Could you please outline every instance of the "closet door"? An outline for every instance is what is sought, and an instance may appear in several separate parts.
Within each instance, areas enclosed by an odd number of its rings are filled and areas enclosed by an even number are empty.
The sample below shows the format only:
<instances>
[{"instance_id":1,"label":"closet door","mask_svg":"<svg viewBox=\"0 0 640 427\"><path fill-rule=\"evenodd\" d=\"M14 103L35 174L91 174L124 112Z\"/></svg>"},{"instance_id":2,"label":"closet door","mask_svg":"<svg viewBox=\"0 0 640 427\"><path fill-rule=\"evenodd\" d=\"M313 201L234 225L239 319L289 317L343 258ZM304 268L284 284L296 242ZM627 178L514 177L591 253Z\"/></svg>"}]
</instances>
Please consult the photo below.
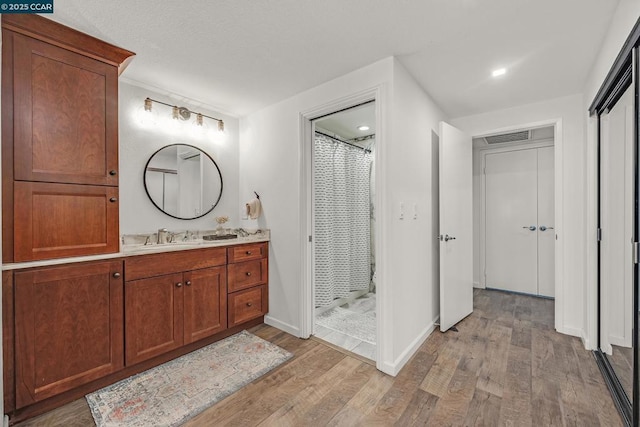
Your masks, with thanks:
<instances>
[{"instance_id":1,"label":"closet door","mask_svg":"<svg viewBox=\"0 0 640 427\"><path fill-rule=\"evenodd\" d=\"M537 149L538 163L538 176L537 176L538 188L538 294L542 296L554 297L555 283L555 244L554 209L554 146Z\"/></svg>"},{"instance_id":2,"label":"closet door","mask_svg":"<svg viewBox=\"0 0 640 427\"><path fill-rule=\"evenodd\" d=\"M486 154L485 158L485 212L486 216L485 261L486 287L494 288L530 294L538 294L537 265L537 154L535 149Z\"/></svg>"}]
</instances>

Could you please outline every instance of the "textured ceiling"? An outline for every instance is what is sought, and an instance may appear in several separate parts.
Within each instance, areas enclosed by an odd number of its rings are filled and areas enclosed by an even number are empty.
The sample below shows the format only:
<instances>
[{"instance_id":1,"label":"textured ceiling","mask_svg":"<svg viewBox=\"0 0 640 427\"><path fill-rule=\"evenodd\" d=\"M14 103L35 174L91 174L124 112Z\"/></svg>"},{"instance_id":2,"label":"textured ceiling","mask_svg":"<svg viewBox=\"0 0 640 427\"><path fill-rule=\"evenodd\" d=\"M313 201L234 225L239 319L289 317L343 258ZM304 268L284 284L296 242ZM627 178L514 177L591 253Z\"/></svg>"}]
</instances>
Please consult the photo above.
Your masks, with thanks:
<instances>
[{"instance_id":1,"label":"textured ceiling","mask_svg":"<svg viewBox=\"0 0 640 427\"><path fill-rule=\"evenodd\" d=\"M395 55L449 116L457 117L581 92L618 0L216 0L197 0L162 2L147 0L56 0L54 14L47 17L137 53L122 77L200 102L219 111L241 116L386 57ZM509 66L508 74L499 80L491 80L490 71L499 66Z\"/></svg>"}]
</instances>

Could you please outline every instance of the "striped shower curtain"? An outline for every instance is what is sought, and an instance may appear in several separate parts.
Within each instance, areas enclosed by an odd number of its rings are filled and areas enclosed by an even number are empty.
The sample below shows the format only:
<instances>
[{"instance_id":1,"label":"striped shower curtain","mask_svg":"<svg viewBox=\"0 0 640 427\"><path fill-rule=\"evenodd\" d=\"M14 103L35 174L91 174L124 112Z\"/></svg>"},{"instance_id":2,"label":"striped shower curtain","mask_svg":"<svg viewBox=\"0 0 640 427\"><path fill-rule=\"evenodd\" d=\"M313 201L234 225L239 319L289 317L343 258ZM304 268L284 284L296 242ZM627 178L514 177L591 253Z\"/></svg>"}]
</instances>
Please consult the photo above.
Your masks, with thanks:
<instances>
[{"instance_id":1,"label":"striped shower curtain","mask_svg":"<svg viewBox=\"0 0 640 427\"><path fill-rule=\"evenodd\" d=\"M315 264L314 275L316 307L326 306L335 299L348 296L351 291L368 289L370 284L370 172L371 154L363 150L331 139L322 135L316 134L314 146L314 216Z\"/></svg>"}]
</instances>

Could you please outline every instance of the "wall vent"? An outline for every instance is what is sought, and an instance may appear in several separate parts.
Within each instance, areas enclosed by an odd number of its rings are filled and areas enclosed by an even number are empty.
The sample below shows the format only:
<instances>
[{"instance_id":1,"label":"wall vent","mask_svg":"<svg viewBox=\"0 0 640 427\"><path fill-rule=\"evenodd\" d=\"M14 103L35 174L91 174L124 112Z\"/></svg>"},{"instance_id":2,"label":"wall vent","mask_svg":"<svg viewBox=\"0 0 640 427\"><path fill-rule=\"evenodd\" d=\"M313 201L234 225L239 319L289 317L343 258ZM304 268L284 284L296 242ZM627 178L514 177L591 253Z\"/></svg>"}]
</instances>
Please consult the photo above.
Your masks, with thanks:
<instances>
[{"instance_id":1,"label":"wall vent","mask_svg":"<svg viewBox=\"0 0 640 427\"><path fill-rule=\"evenodd\" d=\"M530 130L523 131L513 132L510 133L495 135L484 137L486 144L494 144L515 142L526 141L530 139Z\"/></svg>"}]
</instances>

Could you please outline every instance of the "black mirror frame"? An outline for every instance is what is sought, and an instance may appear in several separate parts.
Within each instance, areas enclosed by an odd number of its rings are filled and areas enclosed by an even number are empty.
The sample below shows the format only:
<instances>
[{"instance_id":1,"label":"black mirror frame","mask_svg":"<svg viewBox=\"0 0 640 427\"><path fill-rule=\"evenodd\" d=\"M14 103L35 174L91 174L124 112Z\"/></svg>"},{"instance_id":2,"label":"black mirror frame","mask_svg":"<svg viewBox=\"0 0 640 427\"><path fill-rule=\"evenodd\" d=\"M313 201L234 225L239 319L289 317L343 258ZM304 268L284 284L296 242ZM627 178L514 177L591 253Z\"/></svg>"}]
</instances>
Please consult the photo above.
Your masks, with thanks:
<instances>
[{"instance_id":1,"label":"black mirror frame","mask_svg":"<svg viewBox=\"0 0 640 427\"><path fill-rule=\"evenodd\" d=\"M218 204L222 196L224 186L223 183L223 178L219 167L213 158L206 152L199 148L189 144L179 143L175 143L164 146L154 152L149 158L143 170L143 184L148 198L156 208L166 215L181 220L194 220L203 217L213 211L213 210ZM220 178L220 192L216 201L210 209L198 216L191 218L184 218L172 215L166 212L155 203L149 192L146 181L146 173L150 163L154 156L164 149L173 146L186 146L197 150L206 156L211 160L217 171Z\"/></svg>"}]
</instances>

